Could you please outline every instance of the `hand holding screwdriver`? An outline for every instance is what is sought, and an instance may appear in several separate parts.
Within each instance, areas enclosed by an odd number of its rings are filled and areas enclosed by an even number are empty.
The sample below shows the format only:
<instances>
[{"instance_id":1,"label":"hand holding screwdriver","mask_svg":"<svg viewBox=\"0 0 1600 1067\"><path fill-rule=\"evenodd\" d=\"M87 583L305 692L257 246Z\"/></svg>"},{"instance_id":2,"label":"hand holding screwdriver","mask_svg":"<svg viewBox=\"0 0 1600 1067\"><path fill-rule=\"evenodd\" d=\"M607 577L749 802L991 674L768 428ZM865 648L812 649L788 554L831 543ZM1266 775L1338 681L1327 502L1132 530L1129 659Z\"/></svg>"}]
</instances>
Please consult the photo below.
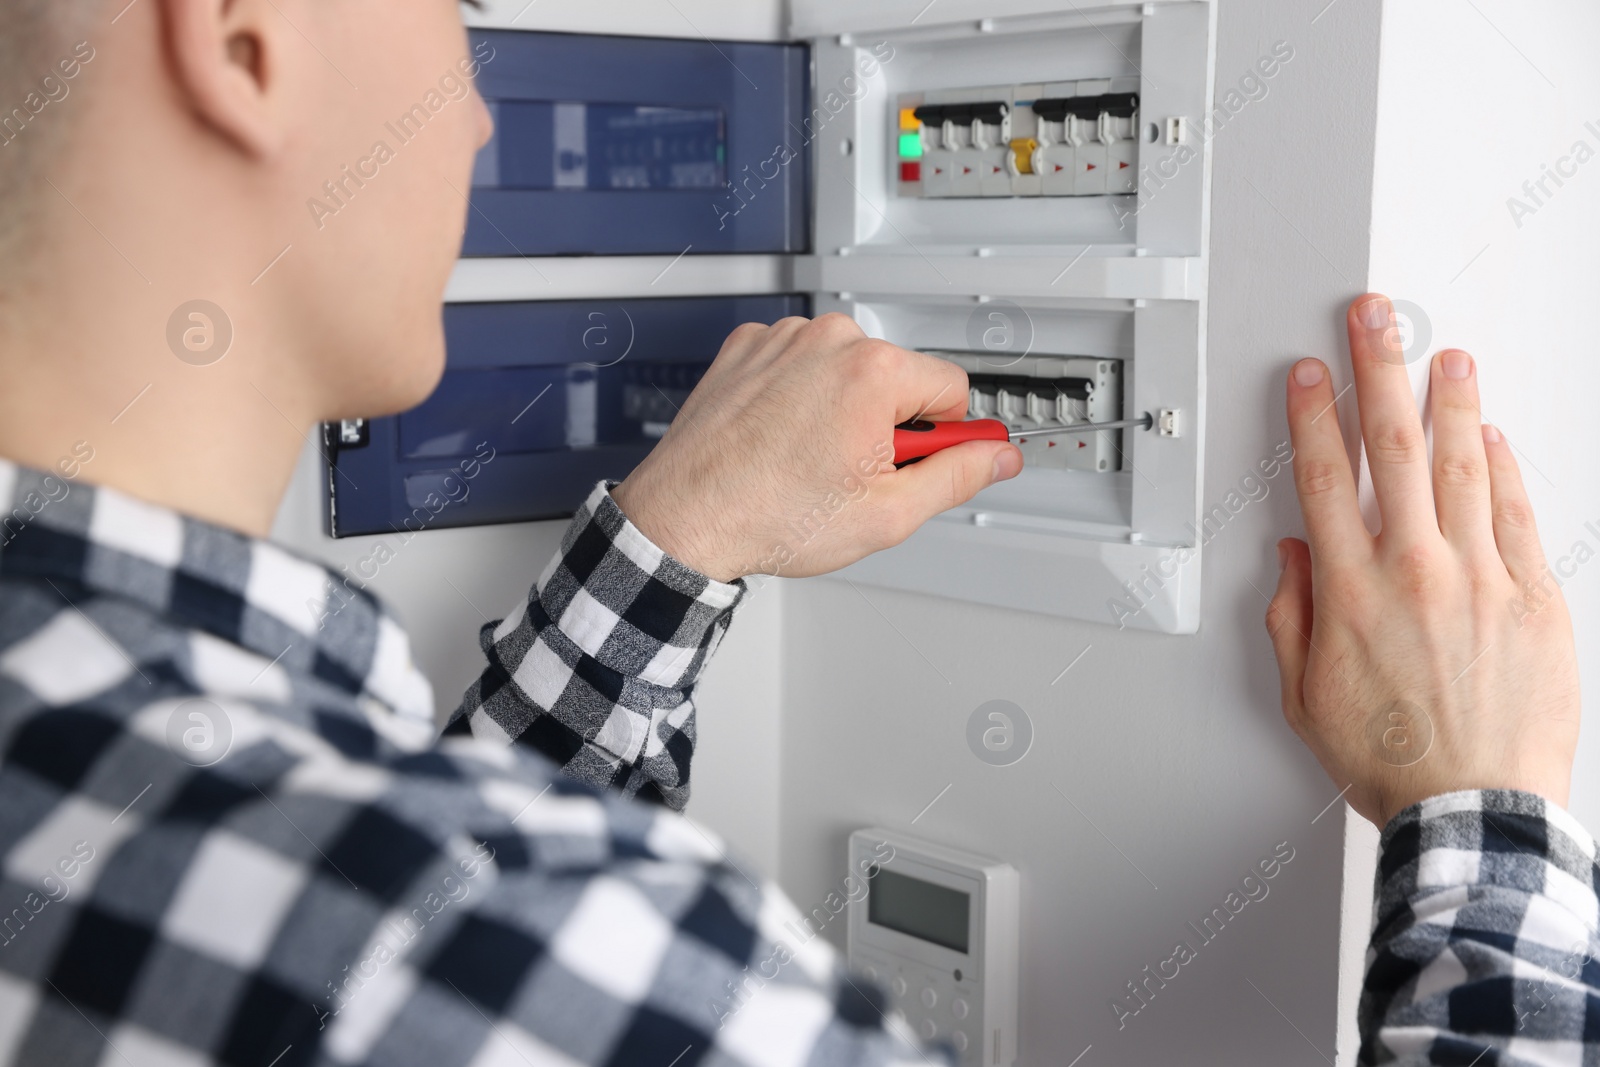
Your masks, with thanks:
<instances>
[{"instance_id":1,"label":"hand holding screwdriver","mask_svg":"<svg viewBox=\"0 0 1600 1067\"><path fill-rule=\"evenodd\" d=\"M918 419L903 423L896 427L894 435L895 464L902 465L927 457L952 446L970 441L1017 441L1035 437L1091 433L1129 428L1149 429L1154 423L1153 417L1147 414L1138 418L1105 423L1088 423L1028 430L1012 431L1000 420L986 419L940 422Z\"/></svg>"}]
</instances>

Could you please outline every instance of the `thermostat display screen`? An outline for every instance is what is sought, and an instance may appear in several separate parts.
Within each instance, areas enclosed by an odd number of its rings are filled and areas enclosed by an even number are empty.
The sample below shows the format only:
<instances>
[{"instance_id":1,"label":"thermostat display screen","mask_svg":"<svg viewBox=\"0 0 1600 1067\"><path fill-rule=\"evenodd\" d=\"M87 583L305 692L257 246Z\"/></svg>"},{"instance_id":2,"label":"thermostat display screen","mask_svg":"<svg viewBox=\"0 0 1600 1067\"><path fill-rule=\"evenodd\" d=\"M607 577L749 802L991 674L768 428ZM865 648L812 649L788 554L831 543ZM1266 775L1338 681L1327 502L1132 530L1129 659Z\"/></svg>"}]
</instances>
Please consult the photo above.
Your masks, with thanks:
<instances>
[{"instance_id":1,"label":"thermostat display screen","mask_svg":"<svg viewBox=\"0 0 1600 1067\"><path fill-rule=\"evenodd\" d=\"M871 880L868 898L868 919L871 923L963 953L969 952L968 938L970 898L969 894L883 869Z\"/></svg>"}]
</instances>

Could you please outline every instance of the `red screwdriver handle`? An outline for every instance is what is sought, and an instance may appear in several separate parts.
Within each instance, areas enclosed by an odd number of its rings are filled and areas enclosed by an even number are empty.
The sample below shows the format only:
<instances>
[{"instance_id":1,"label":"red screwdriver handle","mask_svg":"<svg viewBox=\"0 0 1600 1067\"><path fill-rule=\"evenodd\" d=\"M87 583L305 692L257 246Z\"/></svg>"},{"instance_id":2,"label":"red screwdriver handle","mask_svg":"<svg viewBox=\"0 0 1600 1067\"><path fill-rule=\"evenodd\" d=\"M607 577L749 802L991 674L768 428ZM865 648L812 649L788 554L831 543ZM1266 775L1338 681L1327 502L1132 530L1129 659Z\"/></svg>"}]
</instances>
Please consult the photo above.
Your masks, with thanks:
<instances>
[{"instance_id":1,"label":"red screwdriver handle","mask_svg":"<svg viewBox=\"0 0 1600 1067\"><path fill-rule=\"evenodd\" d=\"M998 420L988 419L938 422L918 419L897 426L894 432L895 465L902 465L931 455L960 443L979 440L1008 441L1010 436L1007 426Z\"/></svg>"}]
</instances>

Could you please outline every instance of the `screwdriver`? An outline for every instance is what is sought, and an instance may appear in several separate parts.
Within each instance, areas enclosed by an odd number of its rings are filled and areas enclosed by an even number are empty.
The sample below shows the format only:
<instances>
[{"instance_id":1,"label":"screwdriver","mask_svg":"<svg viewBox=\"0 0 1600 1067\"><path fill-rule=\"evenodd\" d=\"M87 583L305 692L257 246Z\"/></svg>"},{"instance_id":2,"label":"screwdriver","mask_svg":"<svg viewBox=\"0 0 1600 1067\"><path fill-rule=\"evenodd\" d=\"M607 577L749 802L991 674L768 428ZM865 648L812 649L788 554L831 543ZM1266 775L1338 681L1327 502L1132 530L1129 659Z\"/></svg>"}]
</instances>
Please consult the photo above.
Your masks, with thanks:
<instances>
[{"instance_id":1,"label":"screwdriver","mask_svg":"<svg viewBox=\"0 0 1600 1067\"><path fill-rule=\"evenodd\" d=\"M1080 434L1131 428L1150 429L1154 424L1154 417L1148 413L1138 418L1104 423L1091 423L1027 430L1012 431L1002 421L991 419L937 422L919 419L909 421L896 427L894 433L895 465L900 466L926 457L958 444L975 440L1018 441L1034 437Z\"/></svg>"}]
</instances>

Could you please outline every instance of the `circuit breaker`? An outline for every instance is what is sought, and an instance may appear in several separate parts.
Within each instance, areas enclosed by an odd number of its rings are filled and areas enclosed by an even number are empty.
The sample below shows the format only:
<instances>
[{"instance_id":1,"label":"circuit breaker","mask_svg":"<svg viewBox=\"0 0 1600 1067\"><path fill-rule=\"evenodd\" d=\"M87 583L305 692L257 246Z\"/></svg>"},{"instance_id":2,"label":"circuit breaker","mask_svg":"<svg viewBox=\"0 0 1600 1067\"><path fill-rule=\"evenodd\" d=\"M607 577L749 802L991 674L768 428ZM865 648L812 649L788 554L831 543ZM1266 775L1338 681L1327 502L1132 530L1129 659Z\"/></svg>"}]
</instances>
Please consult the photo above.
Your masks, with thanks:
<instances>
[{"instance_id":1,"label":"circuit breaker","mask_svg":"<svg viewBox=\"0 0 1600 1067\"><path fill-rule=\"evenodd\" d=\"M903 545L852 566L852 580L1129 627L1183 634L1198 627L1210 144L1215 0L1110 0L1061 6L1049 0L947 0L935 5L792 0L786 40L758 43L691 34L657 38L524 31L515 3L475 15L474 45L493 52L478 80L498 128L477 164L463 258L447 298L449 363L441 393L413 413L331 431L330 505L337 533L388 529L478 441L498 457L434 524L521 520L570 512L596 477L623 477L669 426L726 332L742 320L843 311L873 336L954 361L969 373L969 411L1022 430L1115 422L1120 427L1028 441L1024 473L929 523Z\"/></svg>"}]
</instances>

